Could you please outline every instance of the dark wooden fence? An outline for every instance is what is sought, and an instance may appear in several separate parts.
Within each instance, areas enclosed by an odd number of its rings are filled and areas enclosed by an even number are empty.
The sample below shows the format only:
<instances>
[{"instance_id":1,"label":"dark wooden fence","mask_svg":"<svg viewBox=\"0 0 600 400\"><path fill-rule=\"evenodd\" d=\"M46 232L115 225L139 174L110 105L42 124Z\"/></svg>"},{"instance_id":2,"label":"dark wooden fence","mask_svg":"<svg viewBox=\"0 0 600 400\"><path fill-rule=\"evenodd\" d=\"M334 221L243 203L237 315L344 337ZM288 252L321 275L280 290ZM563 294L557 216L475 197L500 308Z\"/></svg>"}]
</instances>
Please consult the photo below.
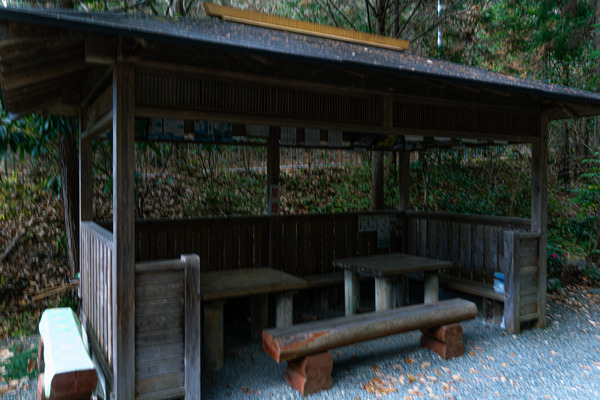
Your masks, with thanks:
<instances>
[{"instance_id":1,"label":"dark wooden fence","mask_svg":"<svg viewBox=\"0 0 600 400\"><path fill-rule=\"evenodd\" d=\"M407 228L406 232L408 253L438 259L452 261L453 267L448 273L457 277L490 284L494 284L494 272L501 272L501 262L504 251L504 232L511 231L520 231L524 232L530 230L530 221L525 219L501 217L439 213L413 212L408 211L406 215Z\"/></svg>"},{"instance_id":2,"label":"dark wooden fence","mask_svg":"<svg viewBox=\"0 0 600 400\"><path fill-rule=\"evenodd\" d=\"M401 236L392 234L389 247L378 247L377 232L359 232L358 220L360 216L369 216L392 218L401 217L396 211L384 211L375 213L346 213L278 216L205 218L163 221L137 221L136 226L136 258L137 262L150 260L173 258L186 253L196 253L200 255L202 271L260 267L269 266L269 258L272 253L279 263L273 267L298 276L320 275L334 272L331 261L335 258L401 250ZM269 242L272 234L278 237L276 249L270 249Z\"/></svg>"}]
</instances>

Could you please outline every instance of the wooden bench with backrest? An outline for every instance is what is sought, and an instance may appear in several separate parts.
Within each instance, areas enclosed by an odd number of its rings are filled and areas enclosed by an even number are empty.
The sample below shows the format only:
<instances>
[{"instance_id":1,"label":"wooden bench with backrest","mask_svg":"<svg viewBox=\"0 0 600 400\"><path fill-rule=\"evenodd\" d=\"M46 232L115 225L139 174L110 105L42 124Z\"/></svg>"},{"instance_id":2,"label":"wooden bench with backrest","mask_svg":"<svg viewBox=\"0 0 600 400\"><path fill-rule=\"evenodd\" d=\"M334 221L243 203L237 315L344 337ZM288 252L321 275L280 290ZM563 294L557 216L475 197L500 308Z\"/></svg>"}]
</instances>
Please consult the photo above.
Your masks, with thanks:
<instances>
[{"instance_id":1,"label":"wooden bench with backrest","mask_svg":"<svg viewBox=\"0 0 600 400\"><path fill-rule=\"evenodd\" d=\"M474 303L463 299L453 299L434 303L413 305L382 311L365 313L342 317L299 324L291 326L263 330L262 340L265 351L277 362L288 361L285 377L288 383L305 395L328 389L332 386L331 374L333 363L329 350L339 347L415 330L422 330L421 346L430 348L446 359L458 356L464 353L461 322L477 317L477 308Z\"/></svg>"},{"instance_id":2,"label":"wooden bench with backrest","mask_svg":"<svg viewBox=\"0 0 600 400\"><path fill-rule=\"evenodd\" d=\"M38 399L58 400L63 399L73 400L82 399L89 399L97 384L97 374L93 363L84 345L81 332L81 326L74 312L69 308L46 309L43 314L39 325L40 337L38 368L43 370L38 379Z\"/></svg>"}]
</instances>

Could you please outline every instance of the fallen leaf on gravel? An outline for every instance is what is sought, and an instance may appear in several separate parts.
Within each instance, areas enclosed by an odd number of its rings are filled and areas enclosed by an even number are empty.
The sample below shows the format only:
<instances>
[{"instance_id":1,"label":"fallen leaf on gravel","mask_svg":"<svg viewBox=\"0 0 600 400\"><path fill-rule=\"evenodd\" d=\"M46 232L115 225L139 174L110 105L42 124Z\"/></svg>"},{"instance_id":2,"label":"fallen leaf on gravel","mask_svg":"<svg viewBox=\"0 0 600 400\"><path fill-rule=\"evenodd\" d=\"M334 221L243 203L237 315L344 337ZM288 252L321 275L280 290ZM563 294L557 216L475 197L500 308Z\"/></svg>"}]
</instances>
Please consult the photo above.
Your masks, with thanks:
<instances>
[{"instance_id":1,"label":"fallen leaf on gravel","mask_svg":"<svg viewBox=\"0 0 600 400\"><path fill-rule=\"evenodd\" d=\"M380 368L380 367L374 364L371 365L371 366L375 374L379 374Z\"/></svg>"},{"instance_id":2,"label":"fallen leaf on gravel","mask_svg":"<svg viewBox=\"0 0 600 400\"><path fill-rule=\"evenodd\" d=\"M502 363L501 367L502 366L504 368L508 367L507 366L507 364L506 363Z\"/></svg>"},{"instance_id":3,"label":"fallen leaf on gravel","mask_svg":"<svg viewBox=\"0 0 600 400\"><path fill-rule=\"evenodd\" d=\"M479 373L476 369L472 368L470 369L470 373L476 374Z\"/></svg>"},{"instance_id":4,"label":"fallen leaf on gravel","mask_svg":"<svg viewBox=\"0 0 600 400\"><path fill-rule=\"evenodd\" d=\"M9 386L12 388L16 387L19 383L19 381L17 379L13 379L9 381Z\"/></svg>"},{"instance_id":5,"label":"fallen leaf on gravel","mask_svg":"<svg viewBox=\"0 0 600 400\"><path fill-rule=\"evenodd\" d=\"M411 374L407 374L407 377L410 383L414 382L415 380L415 376Z\"/></svg>"},{"instance_id":6,"label":"fallen leaf on gravel","mask_svg":"<svg viewBox=\"0 0 600 400\"><path fill-rule=\"evenodd\" d=\"M553 350L551 352L550 350L550 354L553 356L556 356L558 354Z\"/></svg>"},{"instance_id":7,"label":"fallen leaf on gravel","mask_svg":"<svg viewBox=\"0 0 600 400\"><path fill-rule=\"evenodd\" d=\"M449 373L451 372L450 369L442 366L441 368L445 373Z\"/></svg>"},{"instance_id":8,"label":"fallen leaf on gravel","mask_svg":"<svg viewBox=\"0 0 600 400\"><path fill-rule=\"evenodd\" d=\"M505 376L501 376L500 379L502 382L506 382L506 380L507 380Z\"/></svg>"},{"instance_id":9,"label":"fallen leaf on gravel","mask_svg":"<svg viewBox=\"0 0 600 400\"><path fill-rule=\"evenodd\" d=\"M410 363L417 361L414 359L412 359L408 356L406 356L406 363L408 364L412 364Z\"/></svg>"},{"instance_id":10,"label":"fallen leaf on gravel","mask_svg":"<svg viewBox=\"0 0 600 400\"><path fill-rule=\"evenodd\" d=\"M427 361L421 363L421 368L425 369L426 368L430 367L431 365L431 363Z\"/></svg>"},{"instance_id":11,"label":"fallen leaf on gravel","mask_svg":"<svg viewBox=\"0 0 600 400\"><path fill-rule=\"evenodd\" d=\"M471 356L475 356L475 353L473 351L469 351L469 353Z\"/></svg>"},{"instance_id":12,"label":"fallen leaf on gravel","mask_svg":"<svg viewBox=\"0 0 600 400\"><path fill-rule=\"evenodd\" d=\"M29 375L34 369L35 369L37 365L37 361L34 359L32 358L28 360L27 367L27 371Z\"/></svg>"}]
</instances>

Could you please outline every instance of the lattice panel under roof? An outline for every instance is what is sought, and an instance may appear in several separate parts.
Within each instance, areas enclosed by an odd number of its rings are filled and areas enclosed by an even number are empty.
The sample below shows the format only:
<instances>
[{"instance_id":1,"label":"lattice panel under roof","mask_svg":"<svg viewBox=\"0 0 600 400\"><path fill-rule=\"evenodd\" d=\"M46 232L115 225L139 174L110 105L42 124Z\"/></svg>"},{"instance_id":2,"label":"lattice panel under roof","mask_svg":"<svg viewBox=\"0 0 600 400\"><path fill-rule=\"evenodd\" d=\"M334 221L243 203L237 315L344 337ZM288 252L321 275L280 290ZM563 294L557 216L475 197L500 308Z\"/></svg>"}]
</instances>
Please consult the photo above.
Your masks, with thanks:
<instances>
[{"instance_id":1,"label":"lattice panel under roof","mask_svg":"<svg viewBox=\"0 0 600 400\"><path fill-rule=\"evenodd\" d=\"M136 103L141 106L158 107L176 107L193 110L276 117L307 119L318 121L341 121L369 125L380 125L382 120L381 108L375 97L344 95L264 85L257 83L221 80L154 72L140 72L138 76L138 89Z\"/></svg>"}]
</instances>

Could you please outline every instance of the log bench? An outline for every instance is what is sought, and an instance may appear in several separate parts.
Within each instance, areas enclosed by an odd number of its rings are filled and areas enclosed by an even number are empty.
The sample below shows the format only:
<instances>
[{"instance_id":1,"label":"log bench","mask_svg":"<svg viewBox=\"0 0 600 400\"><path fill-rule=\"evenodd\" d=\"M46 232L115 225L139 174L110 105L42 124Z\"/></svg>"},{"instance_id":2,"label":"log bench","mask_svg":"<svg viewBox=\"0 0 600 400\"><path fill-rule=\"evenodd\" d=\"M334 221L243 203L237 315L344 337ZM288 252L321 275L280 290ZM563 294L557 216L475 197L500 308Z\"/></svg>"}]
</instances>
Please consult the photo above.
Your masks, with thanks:
<instances>
[{"instance_id":1,"label":"log bench","mask_svg":"<svg viewBox=\"0 0 600 400\"><path fill-rule=\"evenodd\" d=\"M305 395L328 389L332 386L331 373L334 362L328 350L340 347L396 334L417 330L422 332L421 346L430 348L446 360L464 354L464 347L460 322L475 318L477 314L477 308L474 303L463 299L453 299L434 303L413 305L381 311L358 314L337 318L299 324L291 326L263 330L262 338L265 351L278 363L284 361L289 362L285 374L287 383Z\"/></svg>"},{"instance_id":2,"label":"log bench","mask_svg":"<svg viewBox=\"0 0 600 400\"><path fill-rule=\"evenodd\" d=\"M55 308L44 311L39 325L40 337L40 344L38 350L38 366L40 373L38 380L38 399L58 400L63 399L73 400L82 399L89 399L97 384L97 375L92 361L84 345L81 334L81 326L76 316L70 308Z\"/></svg>"}]
</instances>

